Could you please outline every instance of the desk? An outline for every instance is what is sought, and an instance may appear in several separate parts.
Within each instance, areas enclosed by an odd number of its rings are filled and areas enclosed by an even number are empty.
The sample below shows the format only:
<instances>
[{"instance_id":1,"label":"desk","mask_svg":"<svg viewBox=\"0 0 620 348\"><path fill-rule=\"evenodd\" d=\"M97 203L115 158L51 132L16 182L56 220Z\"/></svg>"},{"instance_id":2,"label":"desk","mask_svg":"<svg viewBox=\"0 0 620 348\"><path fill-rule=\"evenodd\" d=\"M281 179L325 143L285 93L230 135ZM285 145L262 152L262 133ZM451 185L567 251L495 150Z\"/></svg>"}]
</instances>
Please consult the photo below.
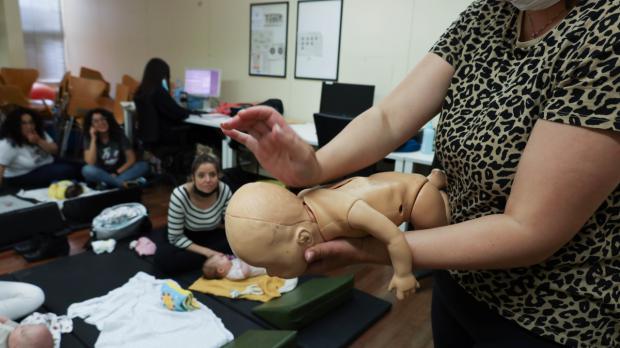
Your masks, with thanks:
<instances>
[{"instance_id":1,"label":"desk","mask_svg":"<svg viewBox=\"0 0 620 348\"><path fill-rule=\"evenodd\" d=\"M190 115L184 122L196 125L205 126L216 128L220 129L220 124L231 118L227 115L214 113L212 114L194 115ZM236 163L236 154L234 150L230 147L230 141L234 141L228 137L226 137L222 140L221 147L222 145L221 163L222 169L225 169L235 167Z\"/></svg>"},{"instance_id":2,"label":"desk","mask_svg":"<svg viewBox=\"0 0 620 348\"><path fill-rule=\"evenodd\" d=\"M415 164L431 165L433 160L434 154L424 154L419 151L414 152L393 152L384 157L395 161L395 166L394 170L399 172L410 173L414 172L414 168ZM220 124L228 119L228 116L220 114L208 114L206 115L191 115L185 122L193 124L219 128ZM313 146L318 146L318 141L315 128L313 121L308 123L292 124L290 126L304 141ZM232 140L227 137L222 143L222 169L230 168L235 166L236 157L234 150L230 148L229 143Z\"/></svg>"}]
</instances>

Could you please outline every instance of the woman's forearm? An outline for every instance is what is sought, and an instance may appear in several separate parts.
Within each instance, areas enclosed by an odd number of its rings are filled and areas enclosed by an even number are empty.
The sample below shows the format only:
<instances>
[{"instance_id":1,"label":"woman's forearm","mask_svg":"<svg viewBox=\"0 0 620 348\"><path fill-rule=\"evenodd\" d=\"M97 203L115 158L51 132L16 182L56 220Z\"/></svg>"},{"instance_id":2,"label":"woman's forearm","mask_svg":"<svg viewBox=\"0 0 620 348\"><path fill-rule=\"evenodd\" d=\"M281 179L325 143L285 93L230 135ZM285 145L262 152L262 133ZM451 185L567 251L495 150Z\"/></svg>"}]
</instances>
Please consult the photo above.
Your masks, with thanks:
<instances>
[{"instance_id":1,"label":"woman's forearm","mask_svg":"<svg viewBox=\"0 0 620 348\"><path fill-rule=\"evenodd\" d=\"M534 228L525 226L507 214L495 214L452 225L425 230L407 232L406 237L413 256L413 264L415 268L446 269L502 269L527 266L542 262L552 255L564 243Z\"/></svg>"},{"instance_id":2,"label":"woman's forearm","mask_svg":"<svg viewBox=\"0 0 620 348\"><path fill-rule=\"evenodd\" d=\"M136 161L135 154L132 150L128 150L125 154L126 160L124 164L120 167L117 169L117 173L122 173L128 169L135 164Z\"/></svg>"},{"instance_id":3,"label":"woman's forearm","mask_svg":"<svg viewBox=\"0 0 620 348\"><path fill-rule=\"evenodd\" d=\"M316 154L321 170L321 181L326 181L354 171L379 161L413 135L428 121L438 113L446 95L454 70L445 60L433 54L428 54L391 93L379 103L352 120L343 131L325 146L320 149Z\"/></svg>"},{"instance_id":4,"label":"woman's forearm","mask_svg":"<svg viewBox=\"0 0 620 348\"><path fill-rule=\"evenodd\" d=\"M58 146L53 142L49 142L43 139L42 139L36 144L46 152L50 154L55 155L58 153Z\"/></svg>"},{"instance_id":5,"label":"woman's forearm","mask_svg":"<svg viewBox=\"0 0 620 348\"><path fill-rule=\"evenodd\" d=\"M96 141L92 140L91 141L88 148L84 152L84 160L87 164L92 165L96 164L97 149L96 145Z\"/></svg>"},{"instance_id":6,"label":"woman's forearm","mask_svg":"<svg viewBox=\"0 0 620 348\"><path fill-rule=\"evenodd\" d=\"M199 245L195 243L191 243L186 249L195 253L197 253L205 256L208 258L213 256L214 255L220 253L216 251L206 247Z\"/></svg>"}]
</instances>

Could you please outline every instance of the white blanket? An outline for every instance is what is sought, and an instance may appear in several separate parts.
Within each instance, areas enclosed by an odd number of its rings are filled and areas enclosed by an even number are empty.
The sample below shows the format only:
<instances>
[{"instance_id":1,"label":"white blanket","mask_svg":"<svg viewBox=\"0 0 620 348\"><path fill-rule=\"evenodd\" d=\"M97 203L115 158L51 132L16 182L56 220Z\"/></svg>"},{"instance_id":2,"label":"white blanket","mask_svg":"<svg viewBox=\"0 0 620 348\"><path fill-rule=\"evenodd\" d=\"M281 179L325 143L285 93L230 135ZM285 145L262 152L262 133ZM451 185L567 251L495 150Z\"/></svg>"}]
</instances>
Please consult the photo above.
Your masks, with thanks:
<instances>
[{"instance_id":1,"label":"white blanket","mask_svg":"<svg viewBox=\"0 0 620 348\"><path fill-rule=\"evenodd\" d=\"M79 303L72 304L68 309L67 315L72 318L77 317L83 318L88 323L95 325L101 332L95 345L96 348L113 347L141 348L162 347L219 347L233 340L233 336L224 326L219 318L208 308L202 304L199 310L187 312L177 312L166 309L163 305L160 298L160 288L165 280L159 280L143 272L139 272L124 285L101 297L95 298Z\"/></svg>"},{"instance_id":2,"label":"white blanket","mask_svg":"<svg viewBox=\"0 0 620 348\"><path fill-rule=\"evenodd\" d=\"M49 197L48 190L49 192L49 188L40 188L38 189L24 190L20 190L16 195L23 198L29 199L33 199L39 202L56 202L61 210L65 200L58 200L54 198ZM99 194L107 190L100 191L91 189L84 183L80 183L81 187L82 185L83 193L79 196L75 198L82 197Z\"/></svg>"}]
</instances>

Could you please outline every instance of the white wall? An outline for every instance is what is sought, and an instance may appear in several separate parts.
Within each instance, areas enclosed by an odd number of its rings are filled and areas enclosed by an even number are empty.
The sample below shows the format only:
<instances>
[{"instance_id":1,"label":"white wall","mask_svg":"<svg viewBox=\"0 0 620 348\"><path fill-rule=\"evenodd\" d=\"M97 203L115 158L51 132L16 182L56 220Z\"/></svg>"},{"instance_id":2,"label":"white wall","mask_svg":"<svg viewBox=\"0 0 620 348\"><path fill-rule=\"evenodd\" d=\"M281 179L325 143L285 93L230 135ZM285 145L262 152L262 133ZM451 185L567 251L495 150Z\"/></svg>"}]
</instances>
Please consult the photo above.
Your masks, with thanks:
<instances>
[{"instance_id":1,"label":"white wall","mask_svg":"<svg viewBox=\"0 0 620 348\"><path fill-rule=\"evenodd\" d=\"M424 55L445 29L472 0L382 0L344 0L339 71L339 81L375 85L375 102L384 97ZM256 1L210 0L212 12L209 18L215 25L209 27L208 37L211 48L208 63L224 71L223 96L226 101L259 101L272 97L283 98L286 116L302 120L312 120L312 115L319 107L321 83L317 81L294 79L294 61L297 1L291 1L289 7L289 29L287 79L248 76L249 18L249 4Z\"/></svg>"},{"instance_id":2,"label":"white wall","mask_svg":"<svg viewBox=\"0 0 620 348\"><path fill-rule=\"evenodd\" d=\"M312 120L312 114L318 110L321 81L294 79L294 61L297 1L289 1L289 16L287 72L286 79L248 76L249 36L249 5L257 0L105 0L62 0L63 19L67 48L67 65L74 74L78 74L80 66L85 65L102 71L110 82L117 83L125 72L140 79L144 65L150 57L159 56L171 64L173 79L182 78L185 67L209 67L223 69L222 101L235 102L261 101L269 98L281 98L285 104L285 116L302 120ZM428 50L443 31L472 0L344 0L339 77L340 82L371 84L376 86L375 102L384 97ZM274 0L260 0L267 3Z\"/></svg>"},{"instance_id":3,"label":"white wall","mask_svg":"<svg viewBox=\"0 0 620 348\"><path fill-rule=\"evenodd\" d=\"M206 62L209 52L207 39L208 25L208 3L199 1L137 0L128 1L124 0L62 0L63 22L65 34L67 67L74 75L78 75L80 68L84 66L100 70L108 81L115 83L119 82L123 74L129 74L140 80L145 63L152 57L161 57L171 65L173 78L182 76L185 67L193 66L197 67L210 66Z\"/></svg>"},{"instance_id":4,"label":"white wall","mask_svg":"<svg viewBox=\"0 0 620 348\"><path fill-rule=\"evenodd\" d=\"M26 67L26 59L23 41L23 35L21 29L21 23L18 0L0 0L0 66L17 67Z\"/></svg>"}]
</instances>

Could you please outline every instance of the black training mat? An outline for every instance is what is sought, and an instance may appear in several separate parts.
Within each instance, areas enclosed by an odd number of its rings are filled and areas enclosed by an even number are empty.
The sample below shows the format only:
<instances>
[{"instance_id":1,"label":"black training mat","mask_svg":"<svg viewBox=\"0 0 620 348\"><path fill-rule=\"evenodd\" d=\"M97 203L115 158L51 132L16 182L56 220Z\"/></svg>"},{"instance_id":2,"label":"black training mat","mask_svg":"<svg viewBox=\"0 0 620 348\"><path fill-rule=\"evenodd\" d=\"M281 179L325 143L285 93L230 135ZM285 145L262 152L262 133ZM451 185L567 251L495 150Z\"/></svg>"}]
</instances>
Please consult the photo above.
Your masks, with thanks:
<instances>
[{"instance_id":1,"label":"black training mat","mask_svg":"<svg viewBox=\"0 0 620 348\"><path fill-rule=\"evenodd\" d=\"M353 289L353 296L322 318L299 330L297 334L297 346L302 347L315 347L326 348L347 346L389 311L391 307L390 303L368 294L357 289ZM235 311L266 329L278 329L251 312L253 308L261 304L261 302L238 299L234 300L229 298L206 295L193 291L197 298L201 299L206 296L214 298ZM200 276L200 269L174 278L186 289ZM298 279L300 284L314 278L314 276L303 276Z\"/></svg>"},{"instance_id":2,"label":"black training mat","mask_svg":"<svg viewBox=\"0 0 620 348\"><path fill-rule=\"evenodd\" d=\"M0 275L0 281L16 281L16 280L12 274L2 274L4 275Z\"/></svg>"},{"instance_id":3,"label":"black training mat","mask_svg":"<svg viewBox=\"0 0 620 348\"><path fill-rule=\"evenodd\" d=\"M247 318L215 299L214 297L194 292L193 292L196 299L214 312L222 321L225 327L236 337L249 330L258 330L263 328L259 324Z\"/></svg>"},{"instance_id":4,"label":"black training mat","mask_svg":"<svg viewBox=\"0 0 620 348\"><path fill-rule=\"evenodd\" d=\"M117 189L93 195L73 198L66 200L63 204L62 213L72 229L78 229L90 226L94 218L104 209L118 204L134 202L141 202L142 189L138 187L127 189Z\"/></svg>"},{"instance_id":5,"label":"black training mat","mask_svg":"<svg viewBox=\"0 0 620 348\"><path fill-rule=\"evenodd\" d=\"M248 330L242 335L236 338L231 342L221 348L253 348L260 347L283 348L296 348L296 331L280 330Z\"/></svg>"},{"instance_id":6,"label":"black training mat","mask_svg":"<svg viewBox=\"0 0 620 348\"><path fill-rule=\"evenodd\" d=\"M61 341L60 348L87 348L88 346L83 343L71 333L67 334L62 334L61 337Z\"/></svg>"},{"instance_id":7,"label":"black training mat","mask_svg":"<svg viewBox=\"0 0 620 348\"><path fill-rule=\"evenodd\" d=\"M53 202L38 204L34 206L5 213L0 215L0 226L3 226L0 236L0 250L10 246L15 243L27 240L38 234L53 234L60 233L67 229L67 224L63 219L57 204Z\"/></svg>"},{"instance_id":8,"label":"black training mat","mask_svg":"<svg viewBox=\"0 0 620 348\"><path fill-rule=\"evenodd\" d=\"M45 307L51 312L58 314L65 314L69 305L106 294L110 291L123 285L138 272L142 271L158 278L165 278L162 273L156 270L153 264L141 258L133 251L128 249L128 242L119 242L113 253L97 255L90 251L73 256L61 258L46 264L11 274L16 280L32 283L44 289L46 296ZM211 297L199 295L198 300L211 309L222 321L227 329L237 336L248 330L262 328L260 325ZM95 326L85 323L80 317L73 319L74 330L72 334L76 340L67 339L67 347L82 347L75 344L75 340L87 347L93 347L100 333Z\"/></svg>"},{"instance_id":9,"label":"black training mat","mask_svg":"<svg viewBox=\"0 0 620 348\"><path fill-rule=\"evenodd\" d=\"M46 264L14 273L15 277L20 281L32 283L44 289L46 296L45 306L52 312L58 314L64 314L70 304L101 296L114 289L123 285L140 270L159 278L161 275L153 265L139 258L134 251L128 249L128 243L118 242L114 252L97 255L90 251L73 256L60 258Z\"/></svg>"}]
</instances>

